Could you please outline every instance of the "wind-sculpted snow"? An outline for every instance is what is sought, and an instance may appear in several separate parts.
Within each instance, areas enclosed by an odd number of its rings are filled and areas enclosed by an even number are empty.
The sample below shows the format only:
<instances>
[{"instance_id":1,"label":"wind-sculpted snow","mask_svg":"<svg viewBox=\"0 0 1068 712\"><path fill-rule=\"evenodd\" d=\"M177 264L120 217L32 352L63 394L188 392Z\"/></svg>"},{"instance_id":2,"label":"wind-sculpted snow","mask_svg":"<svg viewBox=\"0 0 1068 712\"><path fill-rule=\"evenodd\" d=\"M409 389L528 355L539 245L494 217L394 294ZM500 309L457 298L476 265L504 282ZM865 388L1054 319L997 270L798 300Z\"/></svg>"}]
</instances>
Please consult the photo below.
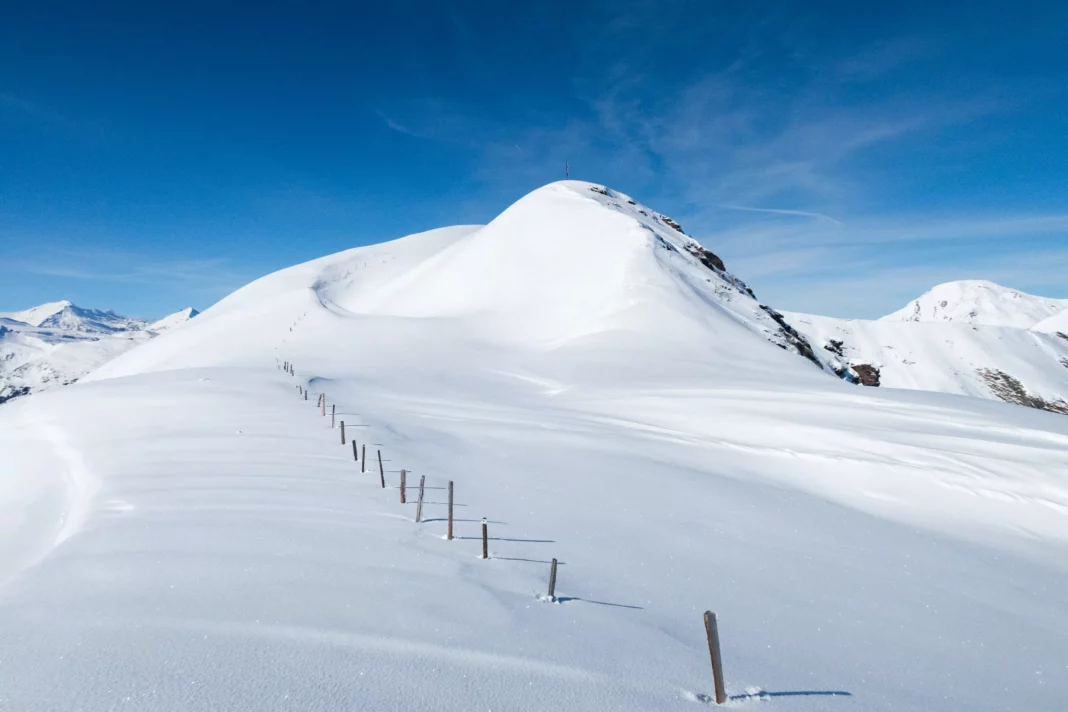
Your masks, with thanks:
<instances>
[{"instance_id":1,"label":"wind-sculpted snow","mask_svg":"<svg viewBox=\"0 0 1068 712\"><path fill-rule=\"evenodd\" d=\"M1068 695L1064 655L1068 633L1068 418L985 399L848 384L796 353L777 320L719 267L705 265L661 216L603 187L569 182L537 191L485 228L450 228L334 255L270 275L239 290L187 324L116 359L76 386L14 401L0 410L0 452L16 453L0 483L1 569L8 578L0 591L0 708L32 711L64 709L690 710L713 690L702 611L718 613L730 705L799 711L1056 710ZM373 464L365 473L315 403L322 393ZM445 541L447 482L456 482L456 539ZM549 561L560 561L555 604L544 600ZM425 476L424 522L414 523L414 485ZM408 505L399 503L399 469L408 470ZM489 528L489 560L480 560L482 518ZM375 455L380 449L388 487L380 487Z\"/></svg>"}]
</instances>

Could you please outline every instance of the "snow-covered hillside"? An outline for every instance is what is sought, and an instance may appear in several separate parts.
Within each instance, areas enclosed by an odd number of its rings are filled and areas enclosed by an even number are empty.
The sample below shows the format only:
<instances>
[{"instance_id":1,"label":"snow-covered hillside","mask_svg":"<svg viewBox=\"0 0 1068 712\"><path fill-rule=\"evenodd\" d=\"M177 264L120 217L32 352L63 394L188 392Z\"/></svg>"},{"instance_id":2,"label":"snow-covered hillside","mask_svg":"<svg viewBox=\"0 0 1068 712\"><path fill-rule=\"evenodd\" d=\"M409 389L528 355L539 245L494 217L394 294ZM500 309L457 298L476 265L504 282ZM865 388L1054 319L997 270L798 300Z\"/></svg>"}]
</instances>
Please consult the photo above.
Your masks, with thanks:
<instances>
[{"instance_id":1,"label":"snow-covered hillside","mask_svg":"<svg viewBox=\"0 0 1068 712\"><path fill-rule=\"evenodd\" d=\"M808 337L814 346L821 348L837 369L848 369L865 385L933 391L997 399L1068 414L1068 339L1028 329L970 324L844 319L786 312L786 319Z\"/></svg>"},{"instance_id":2,"label":"snow-covered hillside","mask_svg":"<svg viewBox=\"0 0 1068 712\"><path fill-rule=\"evenodd\" d=\"M1068 311L1068 300L1043 298L1005 287L992 282L980 280L961 280L938 285L897 311L883 317L881 321L946 322L1024 328L1030 328L1043 320Z\"/></svg>"},{"instance_id":3,"label":"snow-covered hillside","mask_svg":"<svg viewBox=\"0 0 1068 712\"><path fill-rule=\"evenodd\" d=\"M41 305L24 311L0 313L0 404L15 397L61 385L70 384L117 355L187 321L197 314L196 310L188 308L152 323L107 312L80 308L67 300Z\"/></svg>"},{"instance_id":4,"label":"snow-covered hillside","mask_svg":"<svg viewBox=\"0 0 1068 712\"><path fill-rule=\"evenodd\" d=\"M1068 417L950 394L854 386L829 373L828 358L756 301L742 283L656 212L600 186L566 181L530 193L488 226L448 228L341 253L273 273L239 290L178 330L118 357L76 385L0 408L0 444L10 476L0 478L0 707L22 710L86 709L687 710L708 699L712 685L702 612L718 613L730 706L808 712L819 710L1055 710L1068 695L1068 566ZM455 539L445 539L448 482L455 482ZM555 603L545 597L551 559L560 562ZM415 523L416 486L426 477L422 522ZM480 559L482 518L488 527L489 560ZM407 503L400 503L400 469L407 470Z\"/></svg>"}]
</instances>

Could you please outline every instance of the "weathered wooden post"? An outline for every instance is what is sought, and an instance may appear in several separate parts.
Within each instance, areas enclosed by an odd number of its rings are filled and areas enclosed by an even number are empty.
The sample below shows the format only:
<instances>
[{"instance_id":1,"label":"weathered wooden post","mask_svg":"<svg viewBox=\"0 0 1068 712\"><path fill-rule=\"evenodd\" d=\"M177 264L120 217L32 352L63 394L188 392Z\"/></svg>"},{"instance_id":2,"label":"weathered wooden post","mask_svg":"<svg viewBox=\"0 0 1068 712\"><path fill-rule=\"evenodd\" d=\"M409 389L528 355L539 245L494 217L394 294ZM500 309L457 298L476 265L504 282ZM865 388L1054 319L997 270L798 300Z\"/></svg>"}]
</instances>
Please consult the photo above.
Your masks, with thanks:
<instances>
[{"instance_id":1,"label":"weathered wooden post","mask_svg":"<svg viewBox=\"0 0 1068 712\"><path fill-rule=\"evenodd\" d=\"M361 445L361 473L365 472L366 460L366 444Z\"/></svg>"},{"instance_id":2,"label":"weathered wooden post","mask_svg":"<svg viewBox=\"0 0 1068 712\"><path fill-rule=\"evenodd\" d=\"M377 452L380 474L381 488L385 488L384 472L380 449Z\"/></svg>"},{"instance_id":3,"label":"weathered wooden post","mask_svg":"<svg viewBox=\"0 0 1068 712\"><path fill-rule=\"evenodd\" d=\"M340 421L340 432L341 444L346 444L345 431L345 425L344 421Z\"/></svg>"},{"instance_id":4,"label":"weathered wooden post","mask_svg":"<svg viewBox=\"0 0 1068 712\"><path fill-rule=\"evenodd\" d=\"M482 518L482 559L488 559L488 527L486 518Z\"/></svg>"},{"instance_id":5,"label":"weathered wooden post","mask_svg":"<svg viewBox=\"0 0 1068 712\"><path fill-rule=\"evenodd\" d=\"M552 558L551 565L548 590L548 597L550 601L555 601L555 591L557 572L557 558Z\"/></svg>"},{"instance_id":6,"label":"weathered wooden post","mask_svg":"<svg viewBox=\"0 0 1068 712\"><path fill-rule=\"evenodd\" d=\"M421 517L424 497L425 475L422 475L420 479L416 514L415 521L417 523L421 522Z\"/></svg>"},{"instance_id":7,"label":"weathered wooden post","mask_svg":"<svg viewBox=\"0 0 1068 712\"><path fill-rule=\"evenodd\" d=\"M352 440L352 447L354 459L355 463L359 461L359 457L357 445L356 441Z\"/></svg>"},{"instance_id":8,"label":"weathered wooden post","mask_svg":"<svg viewBox=\"0 0 1068 712\"><path fill-rule=\"evenodd\" d=\"M306 390L304 390L304 400L307 401L308 399L308 391Z\"/></svg>"},{"instance_id":9,"label":"weathered wooden post","mask_svg":"<svg viewBox=\"0 0 1068 712\"><path fill-rule=\"evenodd\" d=\"M724 704L729 698L726 694L716 614L707 610L704 614L704 619L711 660L713 670L716 704Z\"/></svg>"},{"instance_id":10,"label":"weathered wooden post","mask_svg":"<svg viewBox=\"0 0 1068 712\"><path fill-rule=\"evenodd\" d=\"M447 540L453 540L453 503L454 485L453 481L448 481L448 527Z\"/></svg>"},{"instance_id":11,"label":"weathered wooden post","mask_svg":"<svg viewBox=\"0 0 1068 712\"><path fill-rule=\"evenodd\" d=\"M336 404L332 404L331 409L331 424L332 430L335 426Z\"/></svg>"},{"instance_id":12,"label":"weathered wooden post","mask_svg":"<svg viewBox=\"0 0 1068 712\"><path fill-rule=\"evenodd\" d=\"M400 503L405 505L406 501L406 495L405 491L406 485L406 470L402 469L400 472Z\"/></svg>"}]
</instances>

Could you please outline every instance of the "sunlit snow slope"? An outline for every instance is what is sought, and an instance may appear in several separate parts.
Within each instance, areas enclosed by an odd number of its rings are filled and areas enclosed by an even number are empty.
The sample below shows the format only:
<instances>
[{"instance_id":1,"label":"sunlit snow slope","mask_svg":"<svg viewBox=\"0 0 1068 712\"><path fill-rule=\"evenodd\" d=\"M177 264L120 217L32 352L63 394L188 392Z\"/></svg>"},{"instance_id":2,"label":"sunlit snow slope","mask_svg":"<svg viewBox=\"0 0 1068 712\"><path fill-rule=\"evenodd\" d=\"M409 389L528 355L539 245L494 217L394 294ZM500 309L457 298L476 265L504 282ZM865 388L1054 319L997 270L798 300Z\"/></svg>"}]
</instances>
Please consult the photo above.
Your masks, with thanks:
<instances>
[{"instance_id":1,"label":"sunlit snow slope","mask_svg":"<svg viewBox=\"0 0 1068 712\"><path fill-rule=\"evenodd\" d=\"M1068 311L1068 300L1039 297L983 280L961 280L938 285L897 311L882 318L883 321L949 322L1022 328L1029 328L1043 320Z\"/></svg>"},{"instance_id":2,"label":"sunlit snow slope","mask_svg":"<svg viewBox=\"0 0 1068 712\"><path fill-rule=\"evenodd\" d=\"M983 398L1000 399L1068 413L1068 339L1033 329L962 323L844 319L788 312L784 315L836 368L865 367L879 375L879 386L955 393Z\"/></svg>"},{"instance_id":3,"label":"sunlit snow slope","mask_svg":"<svg viewBox=\"0 0 1068 712\"><path fill-rule=\"evenodd\" d=\"M692 710L713 690L701 613L710 608L719 615L730 705L789 710L1055 710L1068 694L1068 417L955 395L857 387L834 376L824 358L664 216L600 186L568 181L534 191L485 227L447 228L333 255L269 275L241 289L184 326L129 352L70 388L12 402L0 409L4 475L0 480L0 707L21 710L91 709ZM444 540L446 484L456 482L456 540ZM544 601L549 560L560 560L557 602ZM415 524L415 482L426 477L424 522ZM488 519L490 560L479 560L481 518ZM349 440L315 404L322 393ZM399 503L399 469L408 469L408 503ZM352 439L367 452L366 471L353 459ZM381 488L376 454L381 449L386 489Z\"/></svg>"}]
</instances>

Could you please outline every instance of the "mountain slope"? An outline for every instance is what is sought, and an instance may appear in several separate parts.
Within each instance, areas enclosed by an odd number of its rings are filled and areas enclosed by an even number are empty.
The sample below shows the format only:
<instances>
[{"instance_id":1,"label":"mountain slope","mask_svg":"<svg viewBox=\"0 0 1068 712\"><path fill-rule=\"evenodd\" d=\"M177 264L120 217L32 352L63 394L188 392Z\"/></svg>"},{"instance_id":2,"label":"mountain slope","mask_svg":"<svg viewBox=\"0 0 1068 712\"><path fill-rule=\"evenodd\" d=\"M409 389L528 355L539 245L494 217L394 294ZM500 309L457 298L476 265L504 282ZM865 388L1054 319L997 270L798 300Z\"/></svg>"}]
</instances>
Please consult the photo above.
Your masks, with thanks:
<instances>
[{"instance_id":1,"label":"mountain slope","mask_svg":"<svg viewBox=\"0 0 1068 712\"><path fill-rule=\"evenodd\" d=\"M1056 710L1068 693L1063 667L1068 581L1068 418L969 397L851 386L797 353L784 328L706 253L694 264L686 240L658 215L645 243L611 190L570 182L538 191L492 226L449 228L327 257L257 279L182 327L120 357L78 384L0 408L0 444L10 476L0 478L0 654L5 667L0 706L23 710L85 709L522 710L690 710L713 689L702 612L718 613L731 707L858 711ZM555 604L544 599L550 560L559 561ZM455 539L445 539L449 483L455 492ZM414 522L417 479L427 478L421 523ZM400 469L407 472L407 502L400 503ZM490 559L480 559L483 516ZM348 428L331 428L331 409Z\"/></svg>"},{"instance_id":2,"label":"mountain slope","mask_svg":"<svg viewBox=\"0 0 1068 712\"><path fill-rule=\"evenodd\" d=\"M337 315L418 320L506 352L521 349L578 351L613 344L653 352L699 354L707 369L746 363L763 377L781 371L801 371L817 377L828 371L810 347L774 310L758 302L744 282L723 269L722 261L672 225L673 221L623 195L595 185L572 181L552 184L527 195L486 226L449 228L333 255L269 275L234 293L199 316L197 330L183 330L181 352L170 339L167 345L151 345L108 366L94 377L106 377L190 365L223 365L258 359L274 335L268 331L249 339L244 322L299 302L324 306ZM242 333L241 343L235 343L234 333Z\"/></svg>"},{"instance_id":3,"label":"mountain slope","mask_svg":"<svg viewBox=\"0 0 1068 712\"><path fill-rule=\"evenodd\" d=\"M19 312L0 313L0 404L15 397L61 385L70 384L114 357L196 316L196 310L187 309L150 324L143 320L120 316L114 313L82 308L66 301L45 304Z\"/></svg>"},{"instance_id":4,"label":"mountain slope","mask_svg":"<svg viewBox=\"0 0 1068 712\"><path fill-rule=\"evenodd\" d=\"M851 320L788 312L785 317L832 359L837 357L837 368L850 368L858 379L869 385L960 394L983 398L992 398L1068 414L1068 340L1026 329L958 323L939 323Z\"/></svg>"},{"instance_id":5,"label":"mountain slope","mask_svg":"<svg viewBox=\"0 0 1068 712\"><path fill-rule=\"evenodd\" d=\"M949 322L1022 328L1030 328L1039 322L1068 310L1068 300L1049 299L1028 294L987 281L977 280L963 280L938 285L908 304L900 310L883 317L881 321Z\"/></svg>"}]
</instances>

